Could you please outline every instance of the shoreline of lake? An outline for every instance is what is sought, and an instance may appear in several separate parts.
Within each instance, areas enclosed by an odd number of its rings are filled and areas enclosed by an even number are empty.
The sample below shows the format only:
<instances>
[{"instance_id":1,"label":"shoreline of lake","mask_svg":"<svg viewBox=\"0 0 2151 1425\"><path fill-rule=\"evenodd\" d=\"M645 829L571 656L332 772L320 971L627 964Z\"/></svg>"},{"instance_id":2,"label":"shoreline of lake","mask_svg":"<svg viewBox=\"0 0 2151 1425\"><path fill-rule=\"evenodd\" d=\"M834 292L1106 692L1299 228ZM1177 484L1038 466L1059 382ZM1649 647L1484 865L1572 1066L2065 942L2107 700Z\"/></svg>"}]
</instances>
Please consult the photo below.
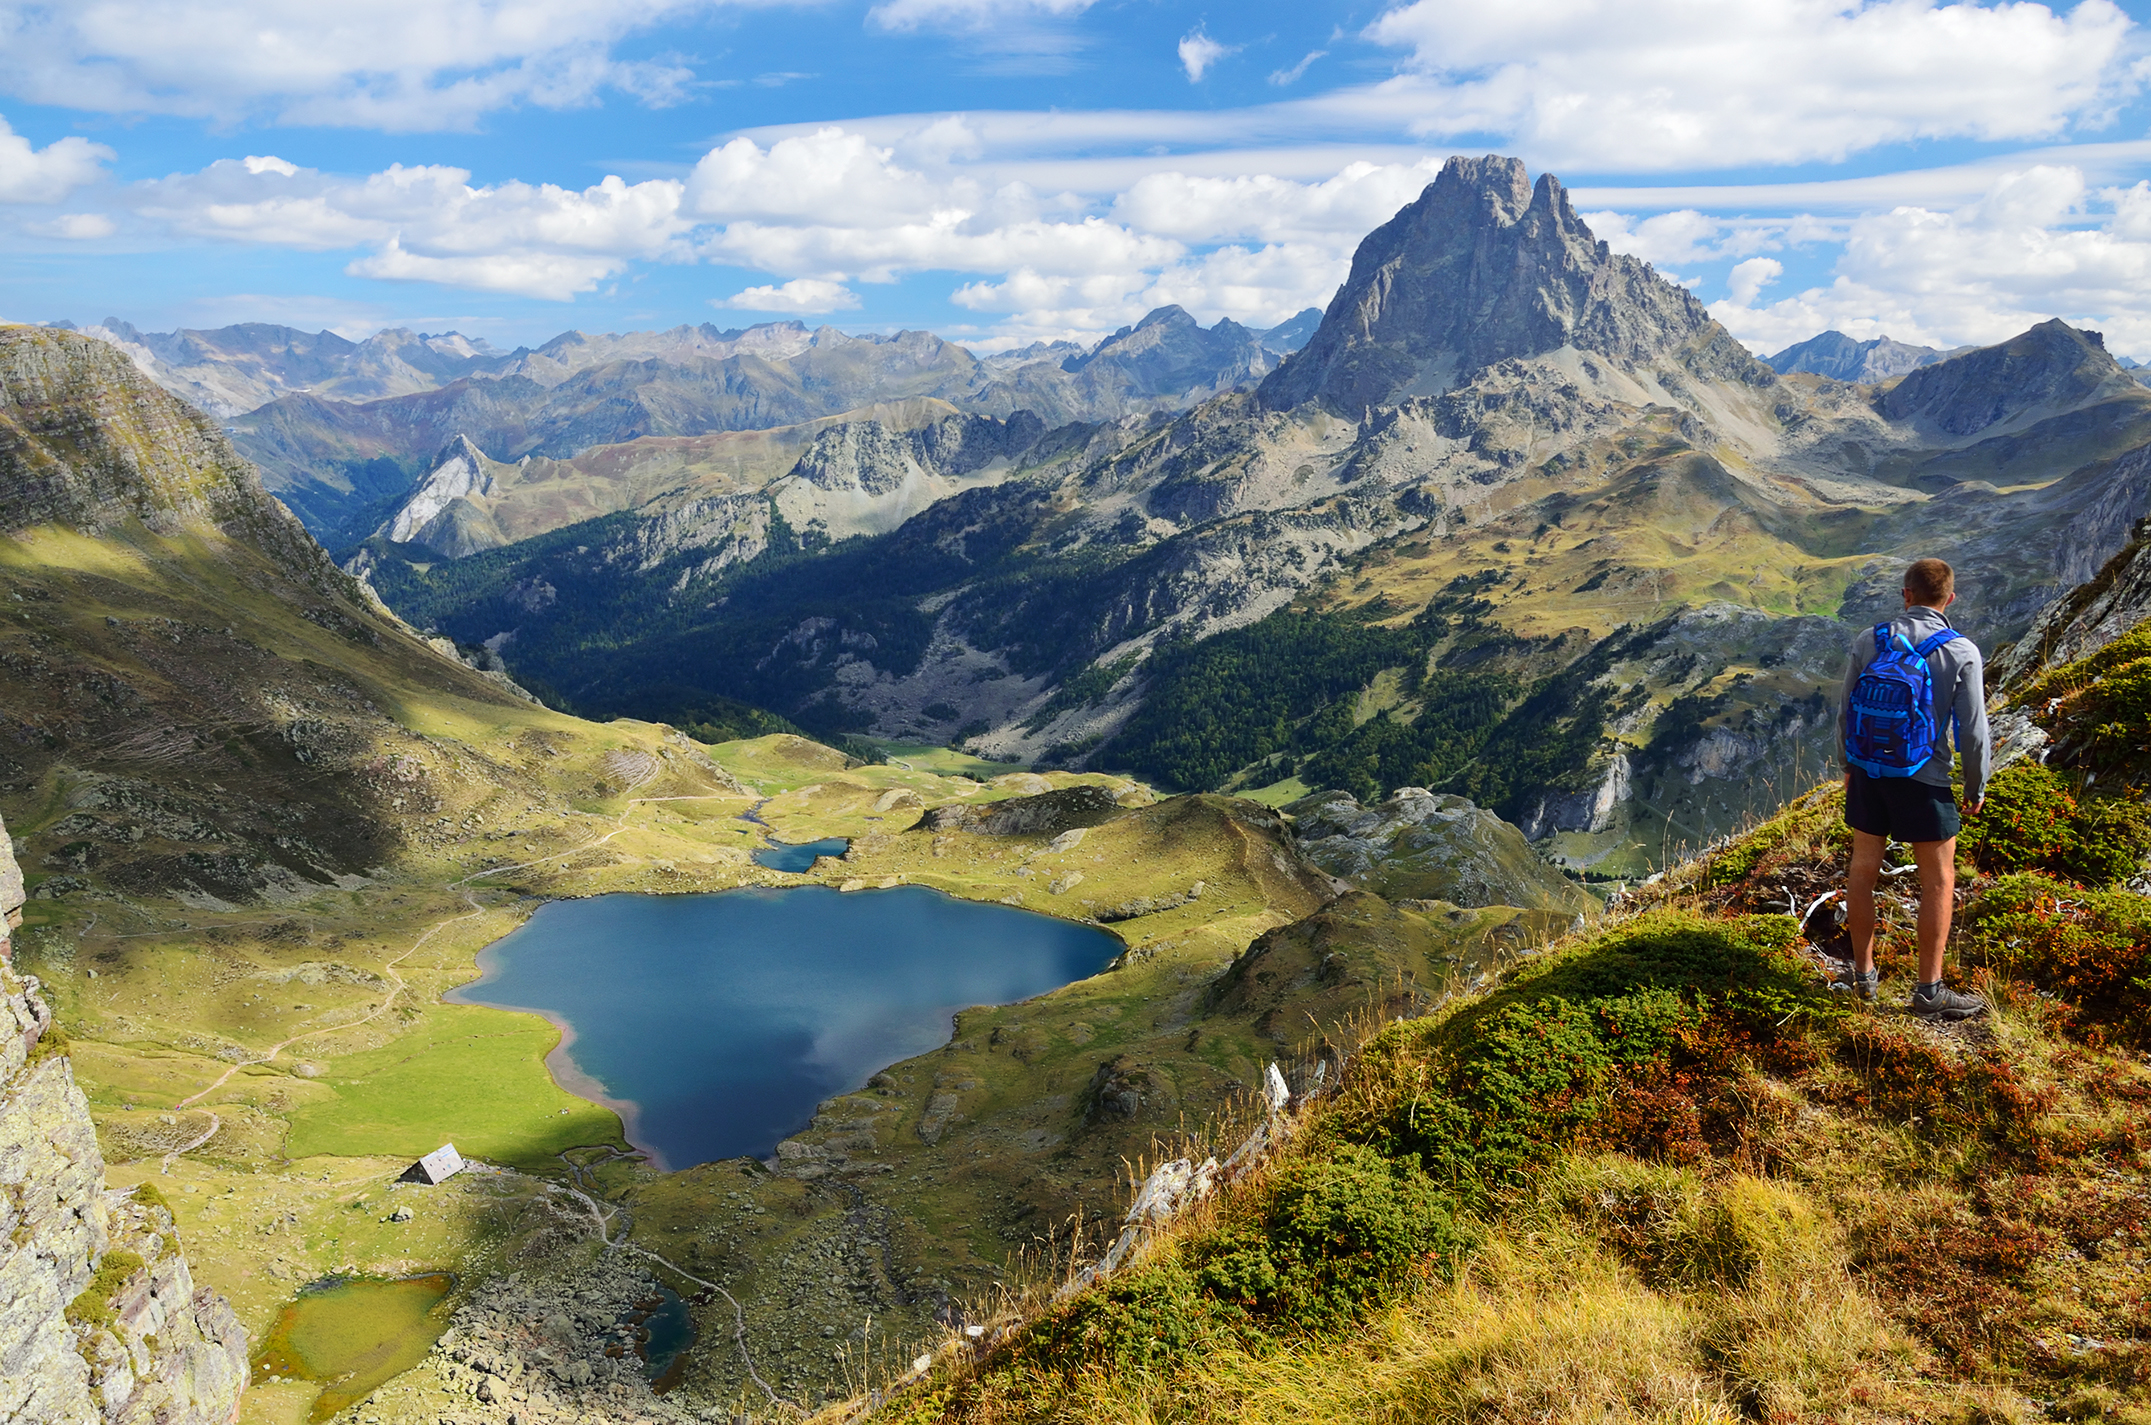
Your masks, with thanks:
<instances>
[{"instance_id":1,"label":"shoreline of lake","mask_svg":"<svg viewBox=\"0 0 2151 1425\"><path fill-rule=\"evenodd\" d=\"M445 1001L542 1016L561 1036L544 1061L556 1085L615 1114L628 1142L662 1172L745 1155L768 1161L778 1142L810 1121L819 1102L859 1088L877 1071L948 1042L955 1012L971 1005L1017 1003L1103 971L1126 946L1096 926L914 885L846 893L820 884L664 896L621 893L548 902L516 929L478 952L479 977L445 993Z\"/></svg>"}]
</instances>

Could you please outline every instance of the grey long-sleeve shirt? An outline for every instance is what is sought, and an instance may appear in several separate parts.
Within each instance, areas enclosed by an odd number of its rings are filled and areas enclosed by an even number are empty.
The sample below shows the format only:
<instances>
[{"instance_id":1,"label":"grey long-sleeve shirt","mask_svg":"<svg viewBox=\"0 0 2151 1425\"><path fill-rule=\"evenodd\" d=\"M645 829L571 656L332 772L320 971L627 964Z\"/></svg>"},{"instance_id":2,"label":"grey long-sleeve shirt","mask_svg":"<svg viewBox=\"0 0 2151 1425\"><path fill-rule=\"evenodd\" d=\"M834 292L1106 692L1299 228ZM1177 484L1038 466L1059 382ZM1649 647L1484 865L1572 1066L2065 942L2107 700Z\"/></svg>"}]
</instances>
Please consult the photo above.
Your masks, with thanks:
<instances>
[{"instance_id":1,"label":"grey long-sleeve shirt","mask_svg":"<svg viewBox=\"0 0 2151 1425\"><path fill-rule=\"evenodd\" d=\"M1970 639L1961 635L1937 648L1928 659L1934 694L1934 718L1937 731L1936 754L1912 776L1917 780L1942 787L1951 786L1951 727L1955 729L1955 750L1962 758L1964 783L1963 800L1968 804L1982 800L1992 760L1992 743L1985 705L1982 653ZM1875 656L1875 642L1871 625L1853 641L1840 699L1838 719L1838 760L1843 767L1847 709L1853 688ZM1891 630L1914 645L1948 625L1941 611L1916 605L1891 622Z\"/></svg>"}]
</instances>

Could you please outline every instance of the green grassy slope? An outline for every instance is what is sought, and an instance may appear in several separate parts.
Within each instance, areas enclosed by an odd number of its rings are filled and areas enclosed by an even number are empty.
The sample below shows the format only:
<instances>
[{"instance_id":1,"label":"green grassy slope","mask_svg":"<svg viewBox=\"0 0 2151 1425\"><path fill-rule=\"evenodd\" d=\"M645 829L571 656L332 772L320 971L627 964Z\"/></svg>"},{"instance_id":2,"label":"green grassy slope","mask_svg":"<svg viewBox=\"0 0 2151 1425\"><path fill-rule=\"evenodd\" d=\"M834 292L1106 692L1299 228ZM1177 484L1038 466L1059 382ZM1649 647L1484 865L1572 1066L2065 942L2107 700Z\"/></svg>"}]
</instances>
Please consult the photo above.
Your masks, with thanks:
<instances>
[{"instance_id":1,"label":"green grassy slope","mask_svg":"<svg viewBox=\"0 0 2151 1425\"><path fill-rule=\"evenodd\" d=\"M2137 985L2151 965L2151 899L1975 863L1954 952L1995 1007L1987 1019L1936 1027L1904 1015L1912 936L1909 907L1884 905L1882 1002L1871 1008L1831 996L1801 922L1781 912L1842 883L1846 842L1835 792L1818 792L1709 858L1684 865L1620 919L1506 975L1495 988L1374 1031L1358 1048L1340 1088L1300 1111L1287 1150L1158 1237L1126 1270L1070 1298L1005 1311L980 1348L956 1341L875 1417L893 1420L1598 1420L2151 1418L2142 1285L2151 1254L2146 1004ZM2005 814L1978 828L1991 848Z\"/></svg>"}]
</instances>

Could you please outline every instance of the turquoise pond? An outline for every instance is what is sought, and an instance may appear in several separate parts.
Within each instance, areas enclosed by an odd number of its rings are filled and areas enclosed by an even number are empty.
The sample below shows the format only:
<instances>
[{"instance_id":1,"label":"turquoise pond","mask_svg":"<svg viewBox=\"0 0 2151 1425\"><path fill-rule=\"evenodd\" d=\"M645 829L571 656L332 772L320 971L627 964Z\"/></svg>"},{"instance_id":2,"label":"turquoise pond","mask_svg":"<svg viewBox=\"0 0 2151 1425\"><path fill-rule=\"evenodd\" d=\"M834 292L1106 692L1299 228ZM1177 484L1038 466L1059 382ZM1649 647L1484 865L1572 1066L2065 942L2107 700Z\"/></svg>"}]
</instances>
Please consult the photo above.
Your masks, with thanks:
<instances>
[{"instance_id":1,"label":"turquoise pond","mask_svg":"<svg viewBox=\"0 0 2151 1425\"><path fill-rule=\"evenodd\" d=\"M767 868L786 872L801 873L811 870L815 860L822 856L842 857L848 849L849 841L844 838L830 838L806 843L794 844L773 840L753 853L754 862Z\"/></svg>"},{"instance_id":2,"label":"turquoise pond","mask_svg":"<svg viewBox=\"0 0 2151 1425\"><path fill-rule=\"evenodd\" d=\"M611 895L545 904L523 926L479 953L480 979L449 994L454 1002L542 1012L564 1029L563 1043L548 1062L562 1085L618 1109L634 1142L670 1169L741 1155L768 1156L780 1139L804 1126L821 1099L860 1087L876 1070L944 1043L957 1008L1025 999L1098 972L1123 948L1118 940L1094 928L1004 906L959 900L919 886L853 892L813 886L676 896Z\"/></svg>"}]
</instances>

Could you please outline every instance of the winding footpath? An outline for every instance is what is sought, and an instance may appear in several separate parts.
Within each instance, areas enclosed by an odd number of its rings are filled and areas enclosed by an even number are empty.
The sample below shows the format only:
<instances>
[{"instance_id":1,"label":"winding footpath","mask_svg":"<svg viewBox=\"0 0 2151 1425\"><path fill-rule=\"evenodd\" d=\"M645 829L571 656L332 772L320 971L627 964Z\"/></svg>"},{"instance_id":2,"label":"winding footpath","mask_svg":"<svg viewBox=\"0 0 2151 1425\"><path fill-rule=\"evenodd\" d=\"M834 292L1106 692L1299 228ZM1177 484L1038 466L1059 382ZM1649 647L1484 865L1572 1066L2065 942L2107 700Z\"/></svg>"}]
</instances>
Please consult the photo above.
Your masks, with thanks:
<instances>
[{"instance_id":1,"label":"winding footpath","mask_svg":"<svg viewBox=\"0 0 2151 1425\"><path fill-rule=\"evenodd\" d=\"M570 1184L547 1184L550 1190L563 1191L577 1198L589 1213L599 1239L608 1250L628 1250L665 1267L679 1277L724 1297L733 1310L735 1321L732 1337L750 1379L773 1406L794 1411L803 1417L809 1413L797 1403L780 1396L759 1373L748 1348L743 1307L724 1286L695 1275L660 1254L630 1242L631 1225L623 1207L606 1208L579 1185L587 1183L594 1188L585 1165L574 1162L564 1153L558 1155L573 1179ZM600 1162L630 1156L610 1149L610 1156ZM620 1219L618 1237L613 1236L614 1220Z\"/></svg>"}]
</instances>

